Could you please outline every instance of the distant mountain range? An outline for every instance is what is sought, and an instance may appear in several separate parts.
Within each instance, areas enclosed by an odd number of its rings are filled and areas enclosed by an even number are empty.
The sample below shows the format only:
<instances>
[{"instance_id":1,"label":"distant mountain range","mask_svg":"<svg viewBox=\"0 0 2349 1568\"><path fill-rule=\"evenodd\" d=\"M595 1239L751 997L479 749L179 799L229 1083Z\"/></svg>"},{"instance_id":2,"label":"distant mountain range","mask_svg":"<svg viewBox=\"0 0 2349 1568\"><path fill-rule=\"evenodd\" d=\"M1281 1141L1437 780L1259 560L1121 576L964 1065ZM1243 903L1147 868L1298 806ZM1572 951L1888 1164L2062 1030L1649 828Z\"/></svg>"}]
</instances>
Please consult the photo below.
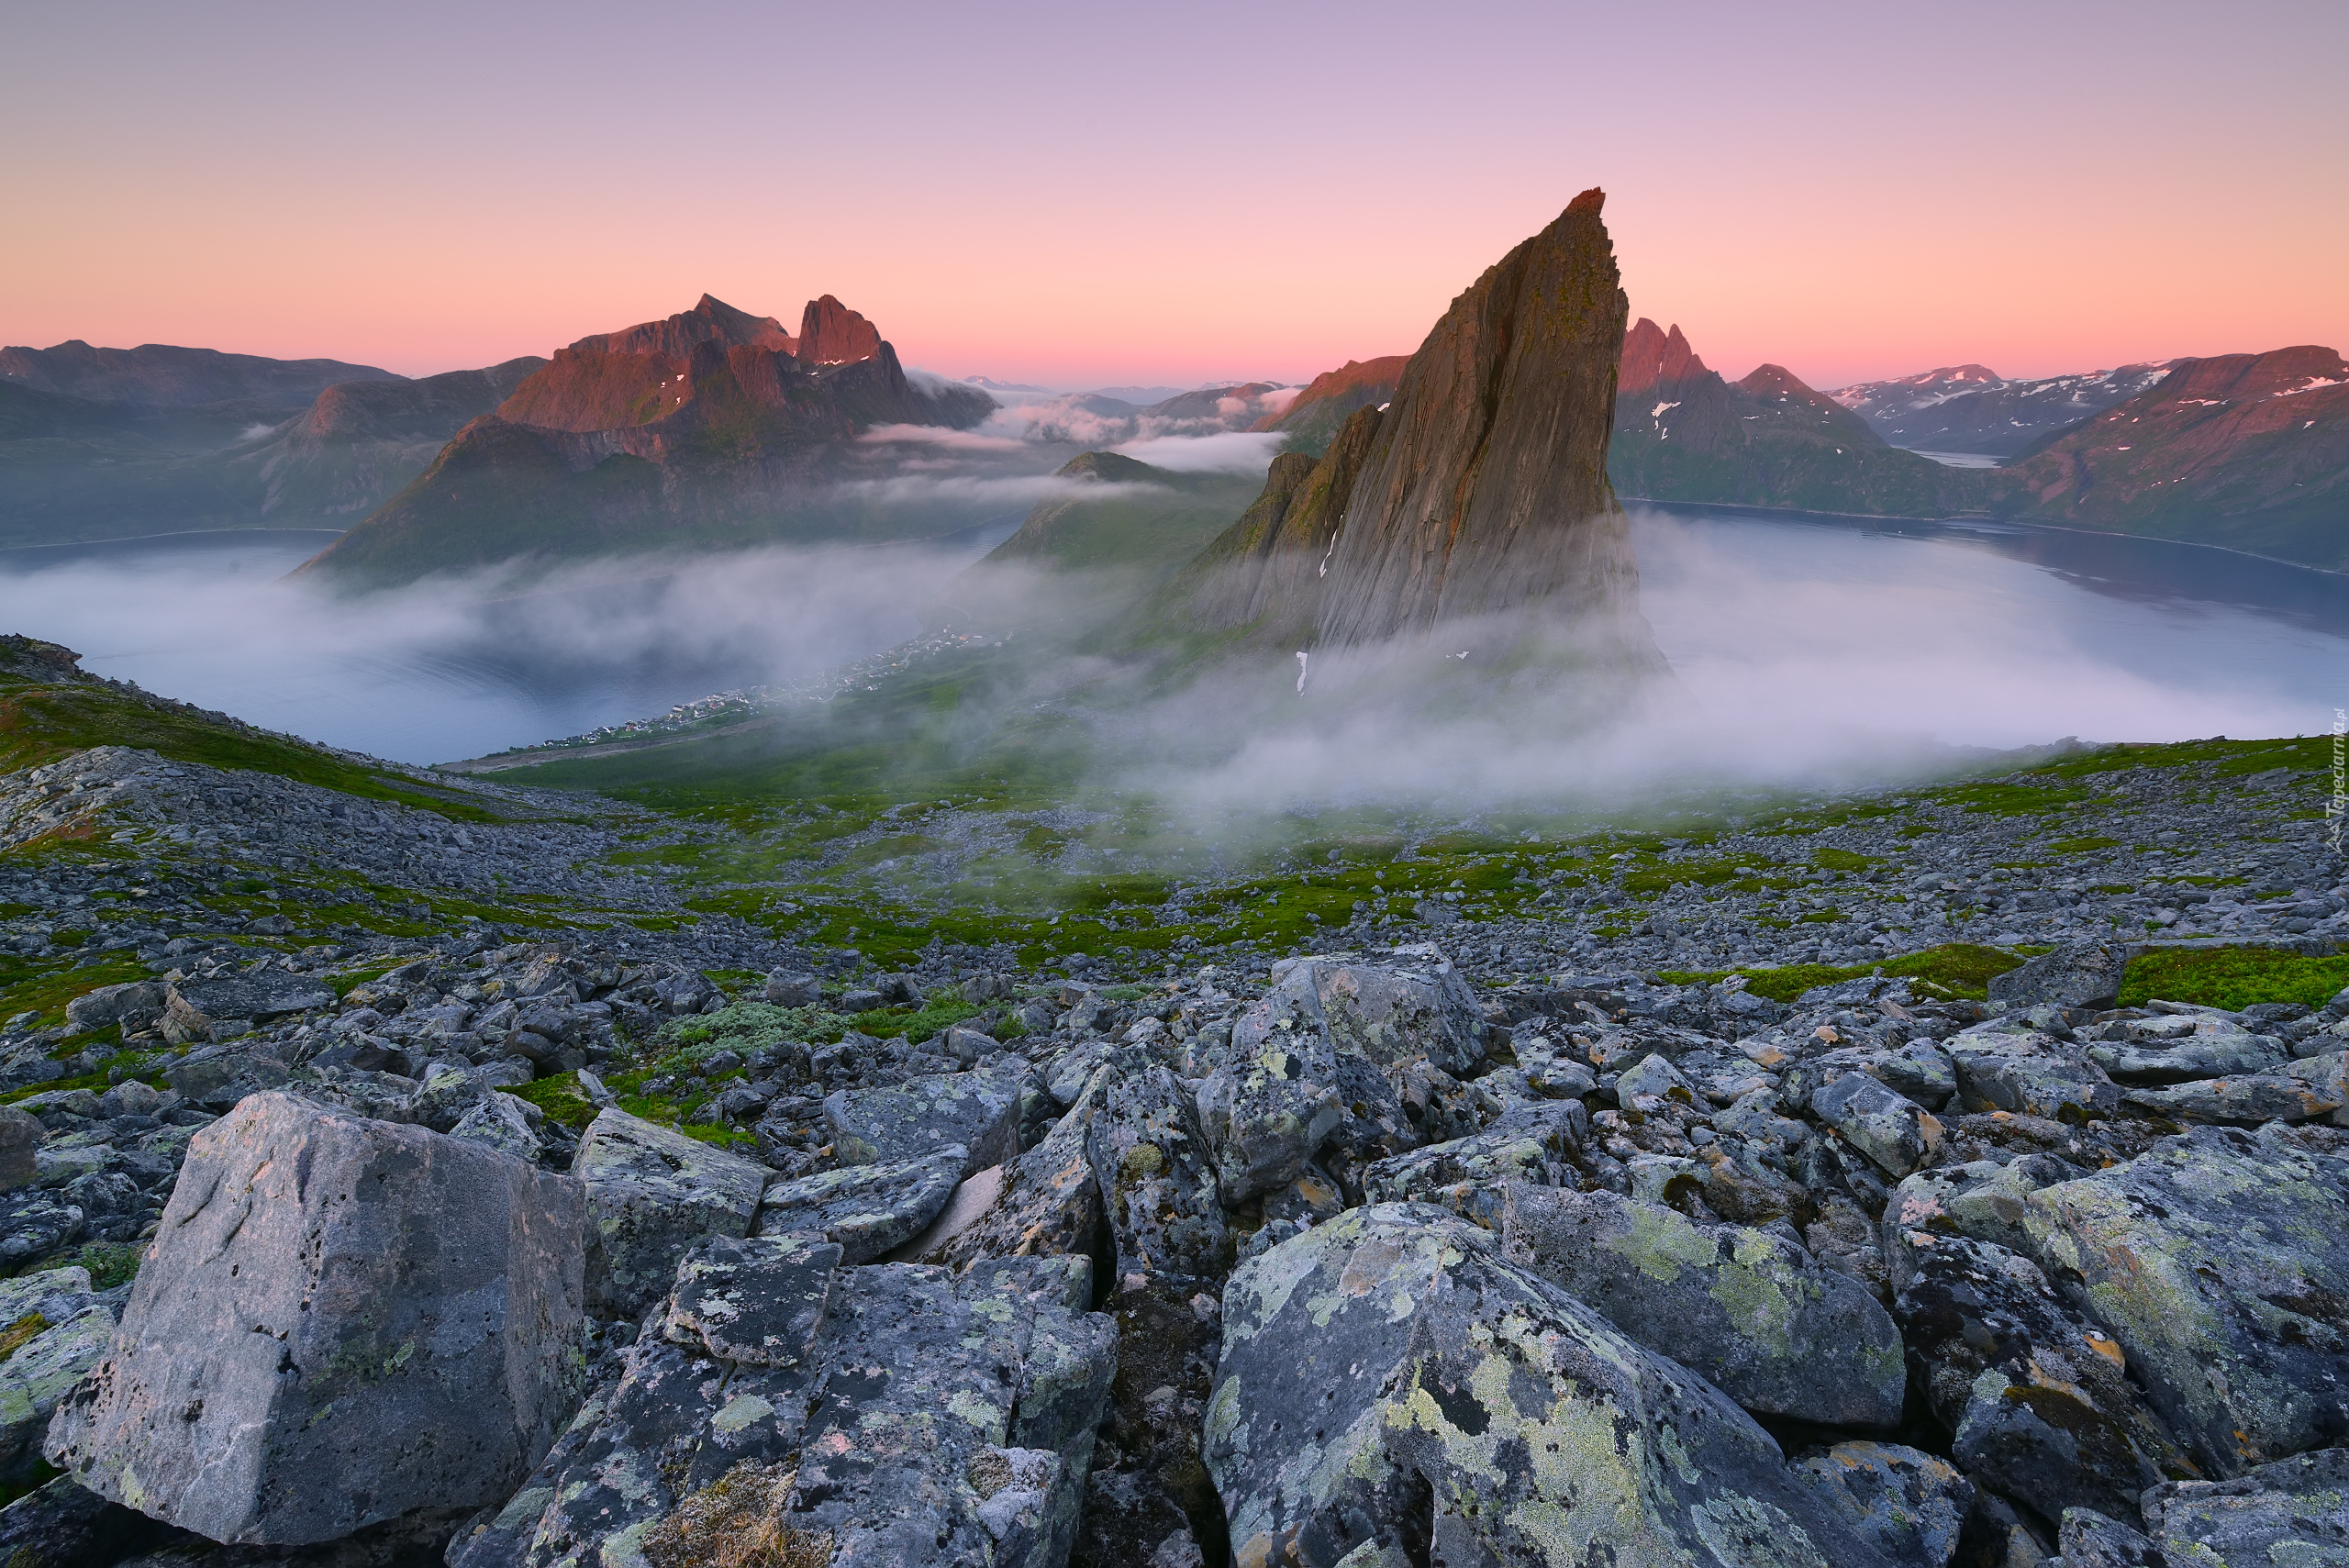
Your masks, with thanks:
<instances>
[{"instance_id":1,"label":"distant mountain range","mask_svg":"<svg viewBox=\"0 0 2349 1568\"><path fill-rule=\"evenodd\" d=\"M2349 371L2332 349L2304 346L2262 353L2176 360L2085 375L2008 383L1980 366L1960 366L1826 394L1812 390L1781 367L1767 364L1733 384L1705 367L1680 331L1642 318L1626 336L1608 468L1624 497L1909 517L1985 517L2104 529L2222 545L2332 569L2349 568ZM1949 467L1901 447L1999 454L2001 467Z\"/></svg>"},{"instance_id":2,"label":"distant mountain range","mask_svg":"<svg viewBox=\"0 0 2349 1568\"><path fill-rule=\"evenodd\" d=\"M328 360L290 361L164 345L101 350L76 340L48 349L0 348L0 544L39 543L199 528L343 526L413 478L466 420L492 409L523 378L547 361L533 358L412 381L376 368Z\"/></svg>"},{"instance_id":3,"label":"distant mountain range","mask_svg":"<svg viewBox=\"0 0 2349 1568\"><path fill-rule=\"evenodd\" d=\"M2030 380L2006 380L1980 364L1946 367L1892 381L1855 384L1826 395L1867 420L1890 446L1910 450L1998 456L2015 456L2043 439L2153 387L2178 361L2163 361L2089 373Z\"/></svg>"}]
</instances>

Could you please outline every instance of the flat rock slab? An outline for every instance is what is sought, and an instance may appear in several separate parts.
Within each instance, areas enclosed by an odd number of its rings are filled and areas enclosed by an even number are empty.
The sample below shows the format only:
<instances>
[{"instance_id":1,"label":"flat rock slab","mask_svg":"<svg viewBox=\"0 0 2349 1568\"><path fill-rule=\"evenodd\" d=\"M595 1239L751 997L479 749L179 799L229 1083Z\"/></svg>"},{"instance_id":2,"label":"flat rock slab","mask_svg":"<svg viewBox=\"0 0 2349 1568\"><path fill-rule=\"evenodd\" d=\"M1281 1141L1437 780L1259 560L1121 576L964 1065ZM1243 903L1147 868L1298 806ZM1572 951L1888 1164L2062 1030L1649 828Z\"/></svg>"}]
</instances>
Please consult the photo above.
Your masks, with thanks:
<instances>
[{"instance_id":1,"label":"flat rock slab","mask_svg":"<svg viewBox=\"0 0 2349 1568\"><path fill-rule=\"evenodd\" d=\"M1624 1334L1703 1374L1746 1409L1842 1427L1889 1429L1899 1420L1906 1382L1901 1337L1890 1316L1859 1281L1817 1263L1804 1250L1773 1233L1750 1228L1702 1224L1667 1207L1615 1195L1516 1183L1508 1190L1505 1231L1509 1255L1598 1312Z\"/></svg>"},{"instance_id":2,"label":"flat rock slab","mask_svg":"<svg viewBox=\"0 0 2349 1568\"><path fill-rule=\"evenodd\" d=\"M757 1231L763 1237L799 1236L820 1237L838 1244L846 1264L869 1262L924 1231L956 1193L968 1155L960 1144L951 1144L925 1158L909 1162L850 1166L776 1184L766 1190L758 1214Z\"/></svg>"},{"instance_id":3,"label":"flat rock slab","mask_svg":"<svg viewBox=\"0 0 2349 1568\"><path fill-rule=\"evenodd\" d=\"M1224 1340L1203 1446L1240 1562L1666 1562L1721 1568L1882 1568L1887 1560L1787 1468L1770 1437L1710 1383L1631 1340L1562 1289L1502 1255L1498 1239L1449 1212L1421 1204L1357 1208L1273 1248L1237 1269L1224 1294Z\"/></svg>"},{"instance_id":4,"label":"flat rock slab","mask_svg":"<svg viewBox=\"0 0 2349 1568\"><path fill-rule=\"evenodd\" d=\"M252 974L226 975L206 980L189 980L177 983L175 988L184 1001L209 1018L239 1018L261 1020L336 1005L337 997L329 986L316 979L282 971L265 971Z\"/></svg>"},{"instance_id":5,"label":"flat rock slab","mask_svg":"<svg viewBox=\"0 0 2349 1568\"><path fill-rule=\"evenodd\" d=\"M955 1181L1017 1155L1022 1085L1029 1069L1019 1066L921 1076L887 1088L838 1091L824 1100L824 1118L842 1164L900 1163L930 1158L951 1145L963 1150L963 1162Z\"/></svg>"},{"instance_id":6,"label":"flat rock slab","mask_svg":"<svg viewBox=\"0 0 2349 1568\"><path fill-rule=\"evenodd\" d=\"M2334 1441L2349 1428L2349 1340L2340 1305L2349 1298L2349 1140L2334 1130L2267 1126L2255 1132L2198 1127L2125 1164L2031 1194L2024 1222L2051 1278L2113 1334L2156 1408L2212 1472L2224 1477Z\"/></svg>"},{"instance_id":7,"label":"flat rock slab","mask_svg":"<svg viewBox=\"0 0 2349 1568\"><path fill-rule=\"evenodd\" d=\"M553 1442L579 1394L584 1210L577 1185L483 1146L408 1126L370 1121L276 1093L255 1095L197 1134L132 1291L111 1357L63 1403L48 1436L49 1457L92 1491L223 1542L284 1544L327 1541L419 1508L477 1507L504 1497Z\"/></svg>"},{"instance_id":8,"label":"flat rock slab","mask_svg":"<svg viewBox=\"0 0 2349 1568\"><path fill-rule=\"evenodd\" d=\"M711 1235L740 1237L748 1233L770 1172L753 1162L612 1107L601 1111L582 1138L572 1172L584 1184L589 1225L586 1277L589 1305L622 1316L637 1316L668 1292L678 1261L694 1242Z\"/></svg>"},{"instance_id":9,"label":"flat rock slab","mask_svg":"<svg viewBox=\"0 0 2349 1568\"><path fill-rule=\"evenodd\" d=\"M824 1321L834 1274L844 1258L839 1245L795 1238L738 1240L716 1237L700 1243L681 1262L663 1322L664 1335L672 1343L706 1346L711 1354L737 1364L789 1367L804 1360Z\"/></svg>"}]
</instances>

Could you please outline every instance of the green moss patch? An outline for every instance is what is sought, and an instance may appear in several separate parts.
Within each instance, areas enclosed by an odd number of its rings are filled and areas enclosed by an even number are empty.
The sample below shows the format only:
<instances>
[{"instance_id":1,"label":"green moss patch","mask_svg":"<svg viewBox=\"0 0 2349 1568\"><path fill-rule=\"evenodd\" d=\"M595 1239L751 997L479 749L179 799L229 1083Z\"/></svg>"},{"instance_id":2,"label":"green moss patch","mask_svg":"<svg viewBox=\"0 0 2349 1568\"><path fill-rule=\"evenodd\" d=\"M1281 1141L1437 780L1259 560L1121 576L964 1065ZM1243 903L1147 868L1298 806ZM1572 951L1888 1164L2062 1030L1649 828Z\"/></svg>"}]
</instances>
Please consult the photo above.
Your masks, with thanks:
<instances>
[{"instance_id":1,"label":"green moss patch","mask_svg":"<svg viewBox=\"0 0 2349 1568\"><path fill-rule=\"evenodd\" d=\"M583 1095L575 1073L567 1073L540 1079L507 1091L538 1107L551 1119L575 1130L585 1129L598 1114L598 1107Z\"/></svg>"},{"instance_id":2,"label":"green moss patch","mask_svg":"<svg viewBox=\"0 0 2349 1568\"><path fill-rule=\"evenodd\" d=\"M2159 950L2140 955L2128 967L2119 996L2120 1006L2133 1006L2158 999L2238 1010L2258 1003L2279 1002L2321 1006L2349 984L2349 953L2316 959L2275 947L2232 947L2228 948Z\"/></svg>"}]
</instances>

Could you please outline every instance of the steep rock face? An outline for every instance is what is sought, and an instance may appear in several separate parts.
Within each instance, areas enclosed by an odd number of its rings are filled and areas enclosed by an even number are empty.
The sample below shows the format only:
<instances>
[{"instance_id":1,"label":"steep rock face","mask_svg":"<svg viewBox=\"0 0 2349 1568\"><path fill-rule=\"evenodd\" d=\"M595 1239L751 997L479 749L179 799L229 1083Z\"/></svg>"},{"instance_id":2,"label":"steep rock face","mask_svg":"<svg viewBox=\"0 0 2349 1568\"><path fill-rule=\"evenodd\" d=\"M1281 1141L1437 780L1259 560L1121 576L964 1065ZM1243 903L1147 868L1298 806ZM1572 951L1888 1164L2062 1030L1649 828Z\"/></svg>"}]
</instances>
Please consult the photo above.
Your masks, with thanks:
<instances>
[{"instance_id":1,"label":"steep rock face","mask_svg":"<svg viewBox=\"0 0 2349 1568\"><path fill-rule=\"evenodd\" d=\"M2349 496L2349 363L2334 349L2310 346L2180 361L2157 384L2027 451L1998 476L2007 487L1997 506L2006 515L2224 545L2332 568L2349 566L2349 535L2340 524Z\"/></svg>"},{"instance_id":2,"label":"steep rock face","mask_svg":"<svg viewBox=\"0 0 2349 1568\"><path fill-rule=\"evenodd\" d=\"M391 371L325 359L290 361L153 343L128 349L98 348L78 339L41 350L18 345L0 349L0 378L34 390L101 402L124 403L150 407L191 407L227 402L283 408L299 407L333 384L353 381L400 381Z\"/></svg>"},{"instance_id":3,"label":"steep rock face","mask_svg":"<svg viewBox=\"0 0 2349 1568\"><path fill-rule=\"evenodd\" d=\"M829 294L808 303L804 310L796 356L810 367L850 363L877 357L883 344L875 326Z\"/></svg>"},{"instance_id":4,"label":"steep rock face","mask_svg":"<svg viewBox=\"0 0 2349 1568\"><path fill-rule=\"evenodd\" d=\"M1667 332L1643 316L1627 331L1619 373L1618 397L1628 397L1670 386L1710 373L1675 322Z\"/></svg>"},{"instance_id":5,"label":"steep rock face","mask_svg":"<svg viewBox=\"0 0 2349 1568\"><path fill-rule=\"evenodd\" d=\"M796 353L796 341L774 317L754 317L705 293L692 309L658 321L640 324L611 333L591 335L576 341L571 348L583 352L658 355L677 360L688 356L696 344L715 340L733 346L759 347L786 353Z\"/></svg>"},{"instance_id":6,"label":"steep rock face","mask_svg":"<svg viewBox=\"0 0 2349 1568\"><path fill-rule=\"evenodd\" d=\"M1369 643L1452 619L1504 612L1542 600L1570 612L1595 610L1635 593L1636 576L1625 522L1609 484L1604 459L1628 306L1601 215L1602 192L1581 194L1549 228L1517 248L1456 299L1408 364L1351 498L1321 587L1320 640L1338 646Z\"/></svg>"},{"instance_id":7,"label":"steep rock face","mask_svg":"<svg viewBox=\"0 0 2349 1568\"><path fill-rule=\"evenodd\" d=\"M1350 361L1339 369L1320 373L1281 412L1262 417L1252 428L1288 434L1290 450L1318 455L1326 450L1348 418L1359 409L1382 406L1392 401L1409 357L1397 354L1363 361Z\"/></svg>"},{"instance_id":8,"label":"steep rock face","mask_svg":"<svg viewBox=\"0 0 2349 1568\"><path fill-rule=\"evenodd\" d=\"M1218 632L1246 627L1252 640L1279 646L1310 640L1319 617L1327 563L1353 490L1381 427L1382 415L1374 406L1351 414L1319 462L1297 451L1282 453L1274 460L1264 491L1241 519L1201 552L1169 587L1161 606L1160 625L1170 612L1197 628Z\"/></svg>"}]
</instances>

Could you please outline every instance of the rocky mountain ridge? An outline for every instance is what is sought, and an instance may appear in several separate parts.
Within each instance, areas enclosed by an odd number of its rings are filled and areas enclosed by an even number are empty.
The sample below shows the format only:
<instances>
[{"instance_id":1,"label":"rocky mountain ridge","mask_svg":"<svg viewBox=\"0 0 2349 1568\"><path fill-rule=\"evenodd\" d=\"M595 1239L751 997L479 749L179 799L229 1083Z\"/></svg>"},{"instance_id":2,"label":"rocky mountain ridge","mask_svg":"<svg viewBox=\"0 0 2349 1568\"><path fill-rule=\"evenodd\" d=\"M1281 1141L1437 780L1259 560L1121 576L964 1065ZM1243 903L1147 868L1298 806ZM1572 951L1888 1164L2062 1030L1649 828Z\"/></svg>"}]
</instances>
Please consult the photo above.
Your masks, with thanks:
<instances>
[{"instance_id":1,"label":"rocky mountain ridge","mask_svg":"<svg viewBox=\"0 0 2349 1568\"><path fill-rule=\"evenodd\" d=\"M1851 384L1827 394L1840 404L1865 417L1888 444L1903 449L2007 457L2019 454L2057 433L2155 385L2179 361L2161 361L2060 376L2010 381L1980 365L1947 367L1888 381Z\"/></svg>"},{"instance_id":2,"label":"rocky mountain ridge","mask_svg":"<svg viewBox=\"0 0 2349 1568\"><path fill-rule=\"evenodd\" d=\"M856 472L855 438L876 424L967 428L996 411L987 394L953 383L910 380L871 323L828 295L807 305L800 338L706 295L692 312L578 341L516 386L503 404L460 428L423 473L299 571L314 578L356 586L384 585L439 571L614 551L748 543L839 525L821 515L826 489Z\"/></svg>"},{"instance_id":3,"label":"rocky mountain ridge","mask_svg":"<svg viewBox=\"0 0 2349 1568\"><path fill-rule=\"evenodd\" d=\"M195 348L148 343L132 349L98 348L76 339L44 350L20 346L0 347L0 380L37 392L97 402L120 403L140 407L188 407L228 404L296 409L332 384L359 381L395 382L404 379L388 371L327 359L287 361Z\"/></svg>"}]
</instances>

